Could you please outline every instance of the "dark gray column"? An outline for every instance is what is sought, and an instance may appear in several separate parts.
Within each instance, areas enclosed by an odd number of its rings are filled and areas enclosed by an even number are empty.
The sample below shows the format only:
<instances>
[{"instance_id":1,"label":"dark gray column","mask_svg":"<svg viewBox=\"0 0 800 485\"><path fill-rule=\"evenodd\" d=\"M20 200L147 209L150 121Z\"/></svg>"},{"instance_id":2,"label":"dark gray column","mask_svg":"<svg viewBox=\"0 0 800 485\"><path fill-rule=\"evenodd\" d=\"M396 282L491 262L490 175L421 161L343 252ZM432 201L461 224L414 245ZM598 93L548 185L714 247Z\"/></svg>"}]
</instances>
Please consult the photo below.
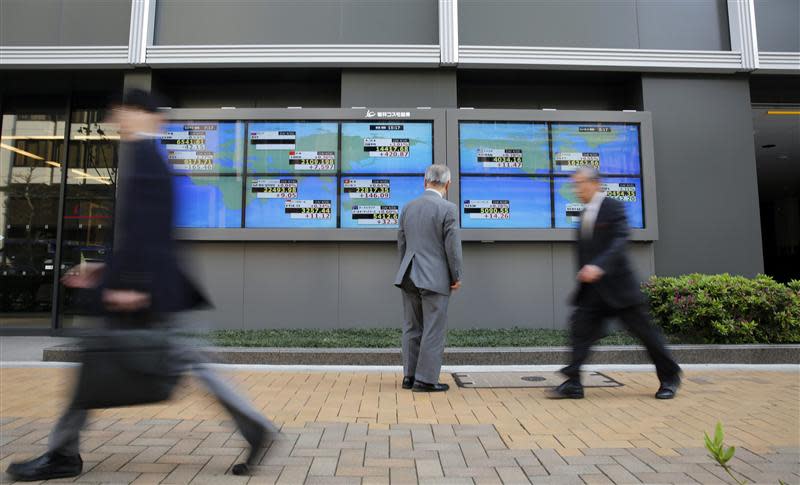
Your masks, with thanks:
<instances>
[{"instance_id":1,"label":"dark gray column","mask_svg":"<svg viewBox=\"0 0 800 485\"><path fill-rule=\"evenodd\" d=\"M346 108L355 106L376 107L401 107L412 108L424 106L431 107L457 107L457 86L455 70L438 69L434 70L418 69L346 69L342 71L341 86L341 107Z\"/></svg>"},{"instance_id":2,"label":"dark gray column","mask_svg":"<svg viewBox=\"0 0 800 485\"><path fill-rule=\"evenodd\" d=\"M129 71L124 73L123 92L134 88L143 90L148 92L152 90L152 71L149 69L138 69Z\"/></svg>"},{"instance_id":3,"label":"dark gray column","mask_svg":"<svg viewBox=\"0 0 800 485\"><path fill-rule=\"evenodd\" d=\"M652 112L653 120L658 204L659 240L655 245L655 270L658 275L674 275L694 272L711 273L727 272L751 276L763 271L763 261L749 86L747 77L683 76L648 74L642 76L643 109Z\"/></svg>"}]
</instances>

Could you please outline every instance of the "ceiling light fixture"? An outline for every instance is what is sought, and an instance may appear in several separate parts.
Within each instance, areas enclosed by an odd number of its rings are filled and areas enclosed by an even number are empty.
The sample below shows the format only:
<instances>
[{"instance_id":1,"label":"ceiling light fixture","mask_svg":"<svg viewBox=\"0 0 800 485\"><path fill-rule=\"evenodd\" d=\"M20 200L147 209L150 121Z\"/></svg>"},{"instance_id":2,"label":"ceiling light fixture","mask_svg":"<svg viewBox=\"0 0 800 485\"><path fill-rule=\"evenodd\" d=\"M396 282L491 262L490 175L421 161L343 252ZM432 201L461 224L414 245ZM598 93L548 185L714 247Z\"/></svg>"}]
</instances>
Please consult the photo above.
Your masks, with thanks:
<instances>
[{"instance_id":1,"label":"ceiling light fixture","mask_svg":"<svg viewBox=\"0 0 800 485\"><path fill-rule=\"evenodd\" d=\"M88 173L84 171L77 169L72 169L71 171L81 178L85 178L95 180L99 182L107 185L111 185L110 177L104 176L95 176Z\"/></svg>"},{"instance_id":2,"label":"ceiling light fixture","mask_svg":"<svg viewBox=\"0 0 800 485\"><path fill-rule=\"evenodd\" d=\"M800 111L784 111L768 110L767 113L769 115L789 115L800 116Z\"/></svg>"},{"instance_id":3,"label":"ceiling light fixture","mask_svg":"<svg viewBox=\"0 0 800 485\"><path fill-rule=\"evenodd\" d=\"M44 160L44 158L29 152L4 143L0 143L0 148L3 148L21 155L29 157L38 160Z\"/></svg>"}]
</instances>

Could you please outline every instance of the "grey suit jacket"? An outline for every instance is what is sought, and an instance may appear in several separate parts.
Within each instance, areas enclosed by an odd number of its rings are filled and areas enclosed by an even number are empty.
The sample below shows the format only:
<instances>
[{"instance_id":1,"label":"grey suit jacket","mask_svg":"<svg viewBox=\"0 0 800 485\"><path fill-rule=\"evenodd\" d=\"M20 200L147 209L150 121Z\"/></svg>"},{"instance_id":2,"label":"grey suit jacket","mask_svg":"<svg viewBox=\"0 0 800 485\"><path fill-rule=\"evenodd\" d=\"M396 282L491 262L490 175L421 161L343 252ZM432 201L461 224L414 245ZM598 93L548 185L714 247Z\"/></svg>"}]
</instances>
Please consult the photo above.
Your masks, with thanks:
<instances>
[{"instance_id":1,"label":"grey suit jacket","mask_svg":"<svg viewBox=\"0 0 800 485\"><path fill-rule=\"evenodd\" d=\"M404 208L399 219L398 248L401 261L394 283L399 288L407 271L411 268L409 275L416 287L449 296L451 284L462 278L462 249L458 226L457 206L430 191L426 191L423 195L411 201Z\"/></svg>"}]
</instances>

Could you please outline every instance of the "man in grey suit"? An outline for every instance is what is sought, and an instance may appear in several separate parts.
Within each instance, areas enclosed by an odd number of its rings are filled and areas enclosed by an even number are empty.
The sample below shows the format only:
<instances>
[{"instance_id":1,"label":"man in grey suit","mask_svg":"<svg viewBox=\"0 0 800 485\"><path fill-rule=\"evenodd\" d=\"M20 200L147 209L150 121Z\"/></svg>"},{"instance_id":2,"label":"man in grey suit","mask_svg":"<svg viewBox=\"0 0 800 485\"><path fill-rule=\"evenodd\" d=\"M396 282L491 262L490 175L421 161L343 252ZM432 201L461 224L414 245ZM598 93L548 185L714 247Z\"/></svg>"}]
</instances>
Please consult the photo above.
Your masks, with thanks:
<instances>
[{"instance_id":1,"label":"man in grey suit","mask_svg":"<svg viewBox=\"0 0 800 485\"><path fill-rule=\"evenodd\" d=\"M425 193L405 206L400 216L398 236L398 246L401 262L394 284L402 289L404 312L403 341L404 377L402 387L417 392L438 392L447 390L450 386L438 382L446 335L446 315L450 292L460 288L462 273L462 252L458 226L458 214L456 205L444 199L450 184L450 170L444 165L431 165L425 172Z\"/></svg>"}]
</instances>

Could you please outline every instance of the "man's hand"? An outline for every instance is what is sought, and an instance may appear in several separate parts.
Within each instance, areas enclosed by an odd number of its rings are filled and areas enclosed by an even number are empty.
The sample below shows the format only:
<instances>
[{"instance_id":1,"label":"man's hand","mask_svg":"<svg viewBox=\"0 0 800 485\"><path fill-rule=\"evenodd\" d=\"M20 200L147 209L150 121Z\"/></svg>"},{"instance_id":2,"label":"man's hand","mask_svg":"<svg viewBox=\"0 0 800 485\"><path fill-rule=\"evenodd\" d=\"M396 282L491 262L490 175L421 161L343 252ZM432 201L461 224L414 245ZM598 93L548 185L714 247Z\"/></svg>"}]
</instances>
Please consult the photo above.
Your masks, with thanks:
<instances>
[{"instance_id":1,"label":"man's hand","mask_svg":"<svg viewBox=\"0 0 800 485\"><path fill-rule=\"evenodd\" d=\"M455 291L460 289L461 287L461 280L457 280L450 286L451 290Z\"/></svg>"},{"instance_id":2,"label":"man's hand","mask_svg":"<svg viewBox=\"0 0 800 485\"><path fill-rule=\"evenodd\" d=\"M98 286L105 270L105 264L101 263L84 263L70 268L61 279L61 283L70 288L79 288L83 289L94 288Z\"/></svg>"},{"instance_id":3,"label":"man's hand","mask_svg":"<svg viewBox=\"0 0 800 485\"><path fill-rule=\"evenodd\" d=\"M123 312L131 312L145 309L150 307L151 299L149 294L132 290L110 290L108 289L103 291L103 301L108 310Z\"/></svg>"},{"instance_id":4,"label":"man's hand","mask_svg":"<svg viewBox=\"0 0 800 485\"><path fill-rule=\"evenodd\" d=\"M577 275L577 280L584 283L593 283L602 278L605 273L601 268L595 265L584 265L580 270Z\"/></svg>"}]
</instances>

